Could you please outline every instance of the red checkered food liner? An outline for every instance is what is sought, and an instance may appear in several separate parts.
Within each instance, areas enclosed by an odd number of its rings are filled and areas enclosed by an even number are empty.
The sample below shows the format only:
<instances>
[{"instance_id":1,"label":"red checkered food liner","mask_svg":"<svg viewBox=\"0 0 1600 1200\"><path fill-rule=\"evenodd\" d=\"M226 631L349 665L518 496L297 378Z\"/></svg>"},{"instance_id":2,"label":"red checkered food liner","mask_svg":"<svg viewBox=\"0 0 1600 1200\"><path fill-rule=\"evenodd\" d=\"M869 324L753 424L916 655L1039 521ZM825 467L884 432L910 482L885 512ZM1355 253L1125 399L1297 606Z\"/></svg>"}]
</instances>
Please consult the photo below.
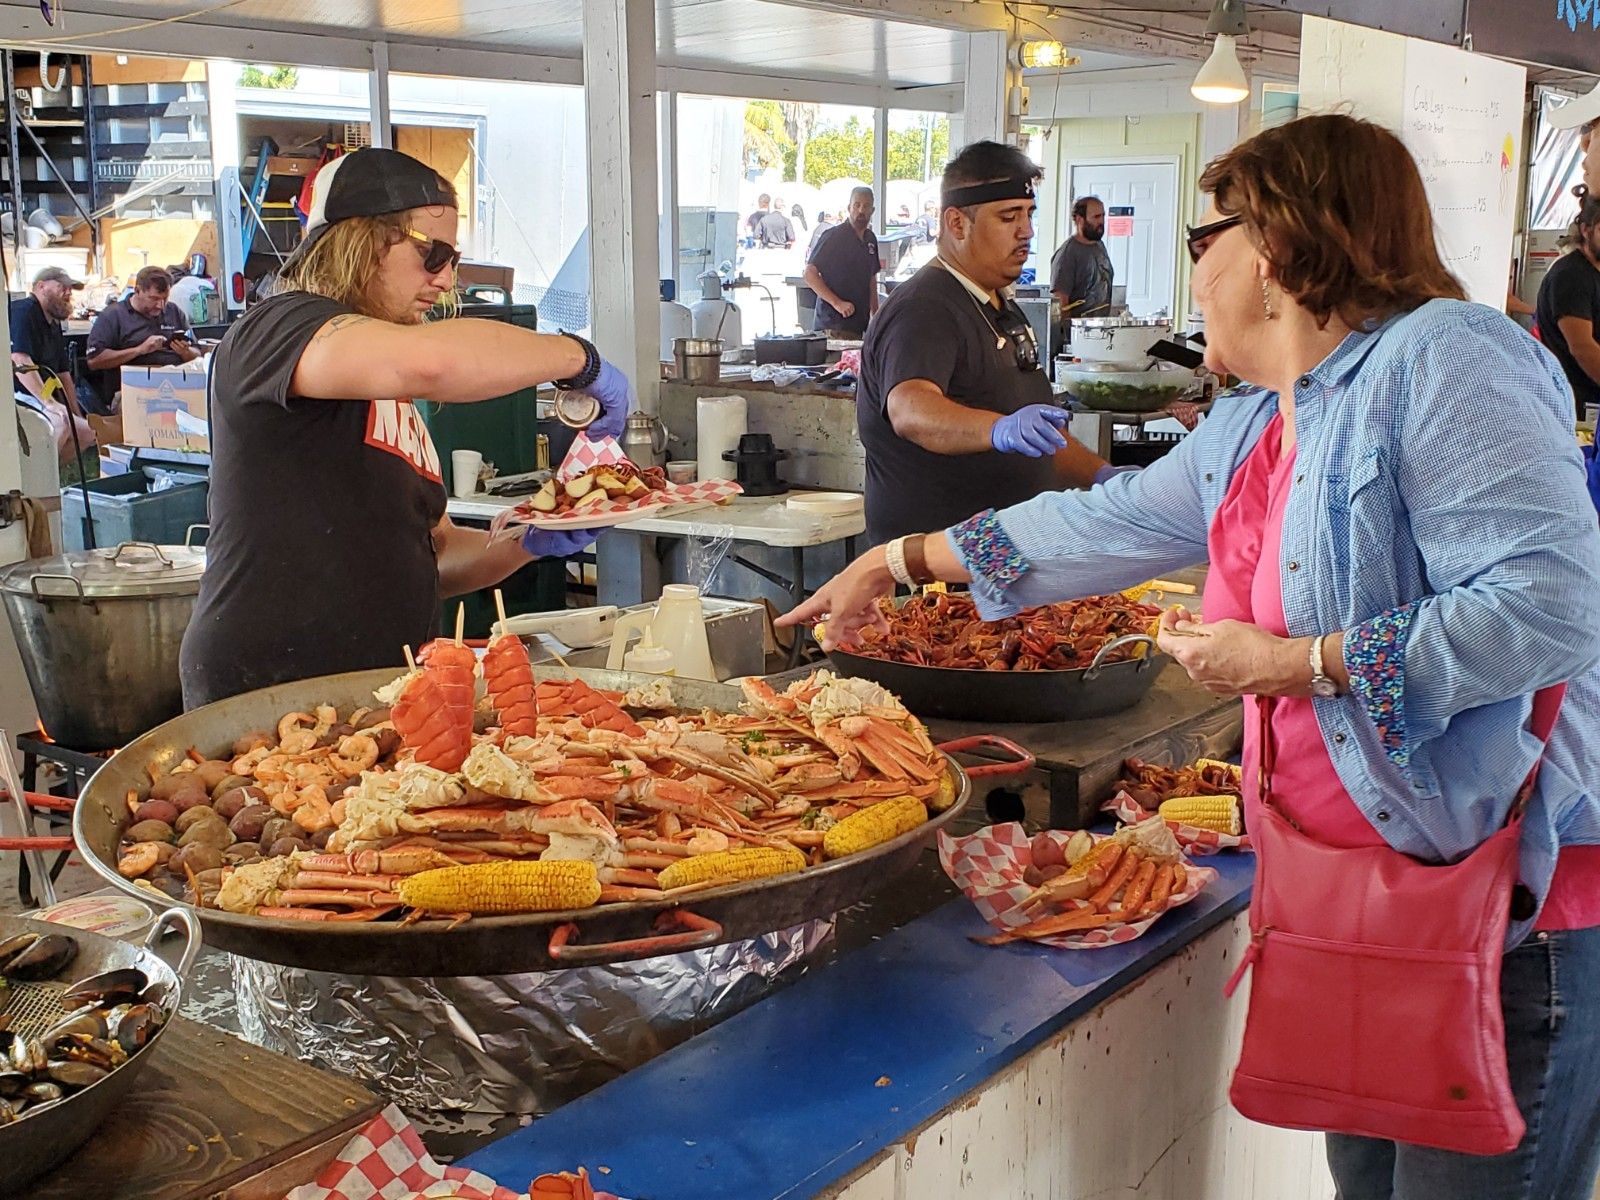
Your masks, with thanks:
<instances>
[{"instance_id":1,"label":"red checkered food liner","mask_svg":"<svg viewBox=\"0 0 1600 1200\"><path fill-rule=\"evenodd\" d=\"M1210 855L1227 849L1254 850L1248 834L1232 835L1179 822L1167 820L1166 824L1186 853L1201 856ZM1121 790L1102 806L1102 811L1113 813L1123 824L1134 825L1154 815L1140 805L1126 791Z\"/></svg>"},{"instance_id":2,"label":"red checkered food liner","mask_svg":"<svg viewBox=\"0 0 1600 1200\"><path fill-rule=\"evenodd\" d=\"M504 1187L481 1173L464 1168L441 1165L430 1158L416 1130L397 1106L390 1105L353 1138L334 1160L321 1171L314 1182L292 1189L283 1200L419 1200L448 1197L452 1200L528 1200L528 1193ZM621 1200L612 1194L596 1192L596 1200Z\"/></svg>"},{"instance_id":3,"label":"red checkered food liner","mask_svg":"<svg viewBox=\"0 0 1600 1200\"><path fill-rule=\"evenodd\" d=\"M599 516L640 509L696 503L717 503L743 493L741 486L735 481L718 479L685 484L670 484L663 490L652 490L648 495L635 498L603 501L584 510L585 514ZM575 478L594 466L627 463L633 465L614 438L606 437L594 442L583 436L575 438L568 453L554 475L560 483ZM548 514L535 511L527 500L496 517L491 526L491 537L512 524L539 526L551 520L571 517L574 513Z\"/></svg>"},{"instance_id":4,"label":"red checkered food liner","mask_svg":"<svg viewBox=\"0 0 1600 1200\"><path fill-rule=\"evenodd\" d=\"M941 831L938 838L939 859L945 871L993 928L1000 933L1052 914L1052 908L1024 911L1021 904L1037 889L1023 881L1024 872L1032 864L1031 839L1018 822L988 826L960 839ZM1037 943L1065 949L1089 949L1128 942L1140 936L1163 914L1159 913L1144 920L1035 939ZM1190 902L1218 875L1215 869L1187 864L1184 889L1170 897L1167 910ZM1049 836L1065 849L1070 832L1048 831ZM1096 843L1105 839L1097 834Z\"/></svg>"}]
</instances>

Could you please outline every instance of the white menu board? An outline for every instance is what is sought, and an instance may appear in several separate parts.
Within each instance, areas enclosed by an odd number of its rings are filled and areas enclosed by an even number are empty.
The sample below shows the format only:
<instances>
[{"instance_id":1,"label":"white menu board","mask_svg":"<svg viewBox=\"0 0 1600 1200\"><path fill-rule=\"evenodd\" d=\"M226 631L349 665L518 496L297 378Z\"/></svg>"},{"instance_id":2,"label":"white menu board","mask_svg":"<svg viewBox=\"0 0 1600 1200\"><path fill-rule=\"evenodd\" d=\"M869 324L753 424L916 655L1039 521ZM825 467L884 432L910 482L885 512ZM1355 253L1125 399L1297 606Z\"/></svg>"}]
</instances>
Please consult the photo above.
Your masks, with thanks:
<instances>
[{"instance_id":1,"label":"white menu board","mask_svg":"<svg viewBox=\"0 0 1600 1200\"><path fill-rule=\"evenodd\" d=\"M1461 279L1471 299L1503 311L1508 288L1521 160L1521 138L1526 71L1522 66L1426 41L1407 39L1400 134L1417 160L1426 185L1446 265Z\"/></svg>"},{"instance_id":2,"label":"white menu board","mask_svg":"<svg viewBox=\"0 0 1600 1200\"><path fill-rule=\"evenodd\" d=\"M1521 157L1525 68L1441 44L1309 16L1301 22L1300 113L1346 112L1378 122L1399 133L1415 157L1424 178L1445 263L1461 279L1471 299L1503 310L1510 268ZM1371 203L1382 205L1387 199L1379 194Z\"/></svg>"}]
</instances>

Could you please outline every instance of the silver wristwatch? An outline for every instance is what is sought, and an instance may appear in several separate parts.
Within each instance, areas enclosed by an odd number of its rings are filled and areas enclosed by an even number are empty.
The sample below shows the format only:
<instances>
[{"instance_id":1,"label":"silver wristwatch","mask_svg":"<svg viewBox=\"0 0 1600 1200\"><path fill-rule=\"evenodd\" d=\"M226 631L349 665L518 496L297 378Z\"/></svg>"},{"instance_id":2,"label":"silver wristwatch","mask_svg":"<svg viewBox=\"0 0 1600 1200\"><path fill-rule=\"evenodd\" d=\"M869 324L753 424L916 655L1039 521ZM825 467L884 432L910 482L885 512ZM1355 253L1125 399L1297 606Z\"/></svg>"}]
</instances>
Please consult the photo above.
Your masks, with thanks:
<instances>
[{"instance_id":1,"label":"silver wristwatch","mask_svg":"<svg viewBox=\"0 0 1600 1200\"><path fill-rule=\"evenodd\" d=\"M1339 695L1339 688L1335 681L1327 675L1324 669L1323 648L1326 635L1318 635L1310 642L1309 661L1312 675L1310 689L1312 696L1318 698L1330 698Z\"/></svg>"}]
</instances>

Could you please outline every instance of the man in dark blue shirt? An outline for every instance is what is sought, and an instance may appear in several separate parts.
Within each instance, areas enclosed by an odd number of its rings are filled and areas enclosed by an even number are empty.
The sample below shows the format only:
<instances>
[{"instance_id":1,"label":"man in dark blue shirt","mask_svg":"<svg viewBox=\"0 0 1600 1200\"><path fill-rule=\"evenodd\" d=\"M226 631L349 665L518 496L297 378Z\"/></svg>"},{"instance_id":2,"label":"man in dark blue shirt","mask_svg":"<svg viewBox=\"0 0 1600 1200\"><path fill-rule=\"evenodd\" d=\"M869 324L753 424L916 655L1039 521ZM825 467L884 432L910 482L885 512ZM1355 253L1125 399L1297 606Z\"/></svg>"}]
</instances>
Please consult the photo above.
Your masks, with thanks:
<instances>
[{"instance_id":1,"label":"man in dark blue shirt","mask_svg":"<svg viewBox=\"0 0 1600 1200\"><path fill-rule=\"evenodd\" d=\"M857 187L851 193L847 221L822 233L810 251L804 273L805 283L818 294L813 329L848 339L860 339L864 333L871 315L878 309L877 276L881 268L878 241L869 225L876 206L871 188Z\"/></svg>"}]
</instances>

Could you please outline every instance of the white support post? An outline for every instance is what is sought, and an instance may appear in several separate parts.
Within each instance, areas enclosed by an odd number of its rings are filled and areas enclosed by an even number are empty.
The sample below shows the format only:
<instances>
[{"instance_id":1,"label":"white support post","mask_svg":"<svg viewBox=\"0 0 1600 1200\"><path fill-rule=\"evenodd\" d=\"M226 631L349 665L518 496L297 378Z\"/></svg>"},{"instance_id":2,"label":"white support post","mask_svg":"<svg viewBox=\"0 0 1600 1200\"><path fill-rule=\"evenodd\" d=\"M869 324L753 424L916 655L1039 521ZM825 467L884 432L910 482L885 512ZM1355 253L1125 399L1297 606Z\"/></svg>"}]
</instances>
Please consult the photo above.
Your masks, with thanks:
<instances>
[{"instance_id":1,"label":"white support post","mask_svg":"<svg viewBox=\"0 0 1600 1200\"><path fill-rule=\"evenodd\" d=\"M1020 120L1011 116L1008 108L1012 83L1020 81L1020 73L1012 71L1009 63L1007 34L998 30L967 35L965 83L961 133L962 145L984 140L1016 143ZM951 150L953 155L958 148L953 143Z\"/></svg>"},{"instance_id":2,"label":"white support post","mask_svg":"<svg viewBox=\"0 0 1600 1200\"><path fill-rule=\"evenodd\" d=\"M370 141L373 147L392 148L392 119L390 99L389 58L389 45L385 42L373 42L371 46L372 64L369 75Z\"/></svg>"},{"instance_id":3,"label":"white support post","mask_svg":"<svg viewBox=\"0 0 1600 1200\"><path fill-rule=\"evenodd\" d=\"M873 187L876 201L875 224L876 232L882 235L886 228L888 167L888 129L887 108L880 107L875 110L875 128L873 148Z\"/></svg>"},{"instance_id":4,"label":"white support post","mask_svg":"<svg viewBox=\"0 0 1600 1200\"><path fill-rule=\"evenodd\" d=\"M684 282L678 279L679 265L680 229L677 138L678 94L674 91L663 91L658 94L659 200L661 216L659 231L659 278L674 280L681 292Z\"/></svg>"},{"instance_id":5,"label":"white support post","mask_svg":"<svg viewBox=\"0 0 1600 1200\"><path fill-rule=\"evenodd\" d=\"M659 377L658 229L657 200L656 26L654 0L584 0L584 66L589 176L588 199L591 267L592 331L598 349L633 377L642 411L656 412Z\"/></svg>"}]
</instances>

